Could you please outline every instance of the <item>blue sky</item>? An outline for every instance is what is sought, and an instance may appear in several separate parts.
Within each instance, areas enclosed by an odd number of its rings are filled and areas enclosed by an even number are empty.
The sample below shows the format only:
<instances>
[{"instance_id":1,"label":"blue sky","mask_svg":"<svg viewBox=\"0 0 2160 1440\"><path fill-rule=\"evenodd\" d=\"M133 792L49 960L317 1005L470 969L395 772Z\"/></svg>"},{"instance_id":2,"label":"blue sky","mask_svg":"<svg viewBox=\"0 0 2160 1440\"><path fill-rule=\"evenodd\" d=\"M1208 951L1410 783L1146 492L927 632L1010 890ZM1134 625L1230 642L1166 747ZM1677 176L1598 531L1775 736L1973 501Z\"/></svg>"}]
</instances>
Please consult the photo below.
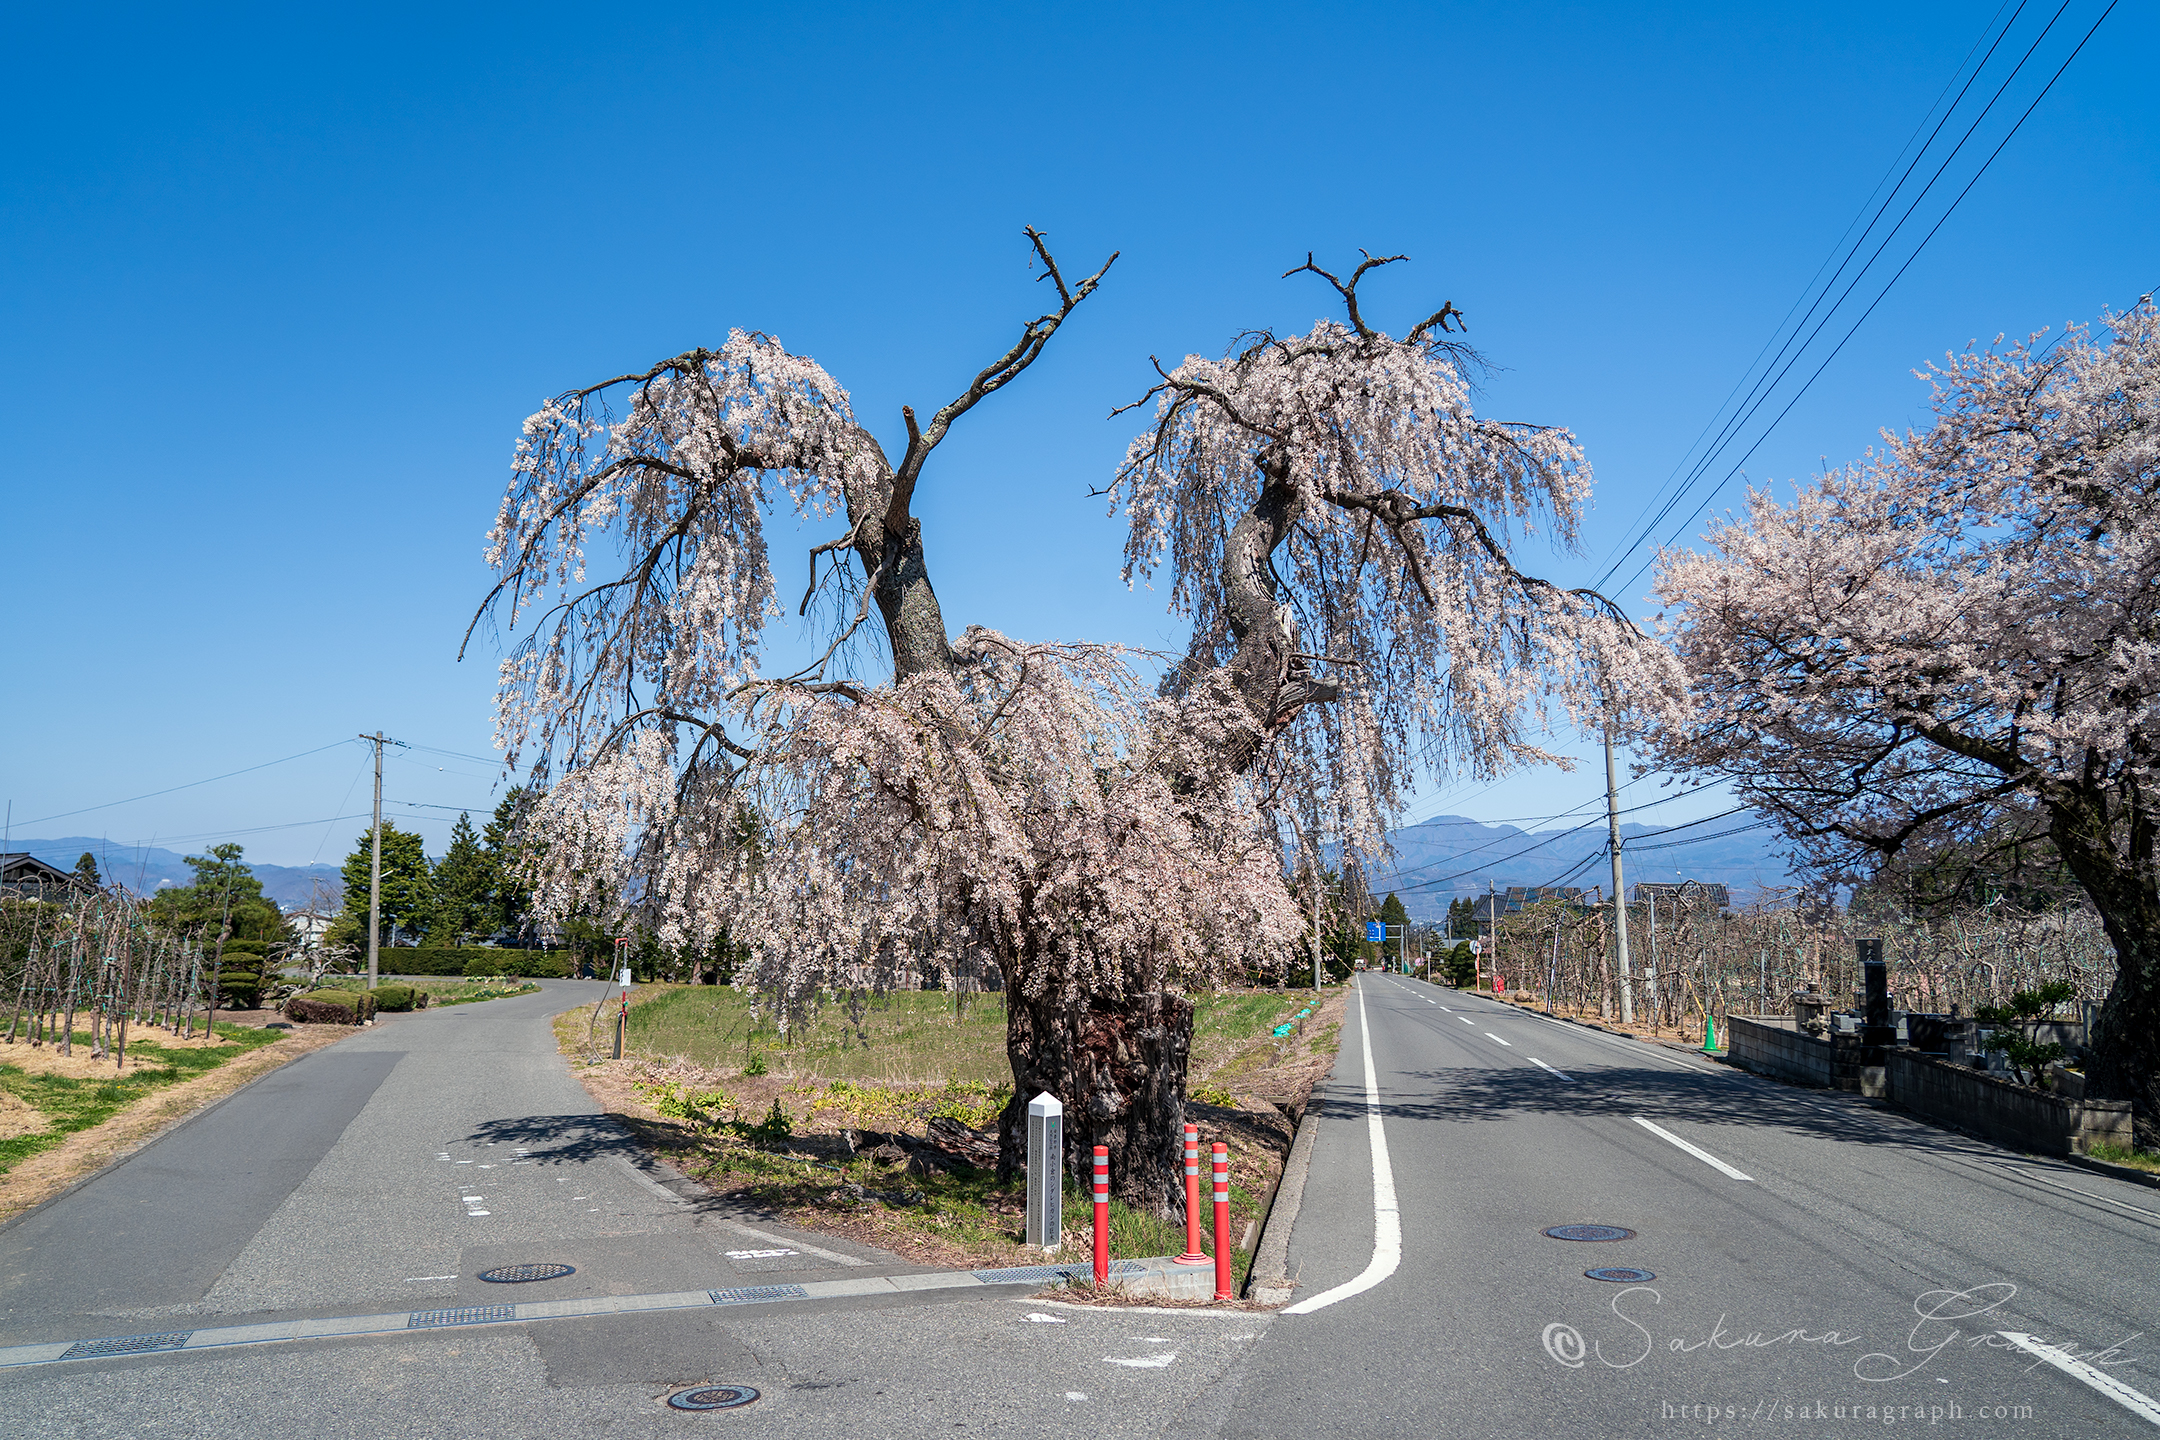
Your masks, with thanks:
<instances>
[{"instance_id":1,"label":"blue sky","mask_svg":"<svg viewBox=\"0 0 2160 1440\"><path fill-rule=\"evenodd\" d=\"M1488 413L1573 427L1599 475L1586 556L1523 555L1555 578L1588 581L1749 366L1990 23L2016 7L1088 7L482 8L19 11L0 192L0 403L9 427L0 585L9 617L0 781L18 835L96 834L192 849L230 834L273 863L339 859L365 811L363 728L469 757L489 753L492 654L455 662L461 629L489 581L479 555L520 419L545 395L754 327L824 362L890 445L901 404L942 404L1042 306L1019 228L1039 225L1072 272L1124 256L1026 379L961 421L917 498L948 619L1032 637L1079 636L1183 647L1159 595L1119 584L1120 527L1093 498L1132 430L1105 413L1146 388L1149 356L1218 351L1245 327L1308 327L1331 298L1313 277L1277 278L1307 253L1348 265L1359 248L1414 257L1369 283L1368 316L1394 330L1452 299L1493 361ZM2160 87L2152 86L2153 11L2117 9L1843 351L1746 466L1757 479L1798 477L1924 415L1913 368L1965 342L2088 318L2160 282ZM419 750L392 758L389 813L440 843L453 807L493 804L487 764ZM2073 0L1915 223L1929 226L2106 5ZM1590 798L1594 775L1535 772L1486 790L1437 783L1419 807L1489 818L1549 814ZM1967 115L2056 10L2023 11ZM310 757L126 806L112 802L324 746ZM783 588L816 538L776 532Z\"/></svg>"}]
</instances>

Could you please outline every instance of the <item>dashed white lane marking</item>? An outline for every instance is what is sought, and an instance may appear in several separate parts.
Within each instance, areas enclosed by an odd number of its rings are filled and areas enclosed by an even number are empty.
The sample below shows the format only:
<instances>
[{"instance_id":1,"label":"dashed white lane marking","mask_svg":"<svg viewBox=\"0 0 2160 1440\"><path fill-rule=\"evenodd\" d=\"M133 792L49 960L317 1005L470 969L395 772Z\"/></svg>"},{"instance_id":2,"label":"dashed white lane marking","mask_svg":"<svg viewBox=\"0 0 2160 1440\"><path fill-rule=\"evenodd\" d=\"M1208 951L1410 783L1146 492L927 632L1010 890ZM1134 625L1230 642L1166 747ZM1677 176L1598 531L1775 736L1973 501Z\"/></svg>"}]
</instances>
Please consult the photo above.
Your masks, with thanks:
<instances>
[{"instance_id":1,"label":"dashed white lane marking","mask_svg":"<svg viewBox=\"0 0 2160 1440\"><path fill-rule=\"evenodd\" d=\"M454 1274L422 1277L406 1277L405 1283L415 1283L450 1280L460 1278Z\"/></svg>"},{"instance_id":2,"label":"dashed white lane marking","mask_svg":"<svg viewBox=\"0 0 2160 1440\"><path fill-rule=\"evenodd\" d=\"M1467 1025L1473 1025L1476 1023L1470 1018L1463 1015L1456 1015L1459 1020Z\"/></svg>"},{"instance_id":3,"label":"dashed white lane marking","mask_svg":"<svg viewBox=\"0 0 2160 1440\"><path fill-rule=\"evenodd\" d=\"M1078 1403L1085 1402L1090 1398L1085 1392L1069 1391L1065 1393L1065 1398L1070 1402Z\"/></svg>"},{"instance_id":4,"label":"dashed white lane marking","mask_svg":"<svg viewBox=\"0 0 2160 1440\"><path fill-rule=\"evenodd\" d=\"M1539 1066L1560 1079L1573 1082L1574 1077L1555 1068L1535 1057L1529 1057L1532 1063Z\"/></svg>"},{"instance_id":5,"label":"dashed white lane marking","mask_svg":"<svg viewBox=\"0 0 2160 1440\"><path fill-rule=\"evenodd\" d=\"M1032 1313L1023 1318L1028 1322L1035 1323L1046 1323L1061 1324L1068 1323L1065 1318L1039 1313Z\"/></svg>"},{"instance_id":6,"label":"dashed white lane marking","mask_svg":"<svg viewBox=\"0 0 2160 1440\"><path fill-rule=\"evenodd\" d=\"M1703 1161L1734 1180L1751 1181L1752 1177L1740 1171L1684 1139L1640 1116L1634 1116L1634 1122L1677 1147Z\"/></svg>"},{"instance_id":7,"label":"dashed white lane marking","mask_svg":"<svg viewBox=\"0 0 2160 1440\"><path fill-rule=\"evenodd\" d=\"M774 1258L798 1254L794 1249L774 1249L734 1250L725 1252L729 1259Z\"/></svg>"},{"instance_id":8,"label":"dashed white lane marking","mask_svg":"<svg viewBox=\"0 0 2160 1440\"><path fill-rule=\"evenodd\" d=\"M1511 1043L1501 1038L1491 1032L1484 1032L1488 1038L1494 1039L1498 1043L1513 1048Z\"/></svg>"},{"instance_id":9,"label":"dashed white lane marking","mask_svg":"<svg viewBox=\"0 0 2160 1440\"><path fill-rule=\"evenodd\" d=\"M2000 1335L2046 1363L2070 1375L2149 1422L2160 1425L2160 1403L2101 1371L2027 1334L2004 1331Z\"/></svg>"},{"instance_id":10,"label":"dashed white lane marking","mask_svg":"<svg viewBox=\"0 0 2160 1440\"><path fill-rule=\"evenodd\" d=\"M1176 1352L1168 1352L1149 1356L1130 1358L1104 1357L1104 1363L1135 1368L1165 1368L1176 1360Z\"/></svg>"}]
</instances>

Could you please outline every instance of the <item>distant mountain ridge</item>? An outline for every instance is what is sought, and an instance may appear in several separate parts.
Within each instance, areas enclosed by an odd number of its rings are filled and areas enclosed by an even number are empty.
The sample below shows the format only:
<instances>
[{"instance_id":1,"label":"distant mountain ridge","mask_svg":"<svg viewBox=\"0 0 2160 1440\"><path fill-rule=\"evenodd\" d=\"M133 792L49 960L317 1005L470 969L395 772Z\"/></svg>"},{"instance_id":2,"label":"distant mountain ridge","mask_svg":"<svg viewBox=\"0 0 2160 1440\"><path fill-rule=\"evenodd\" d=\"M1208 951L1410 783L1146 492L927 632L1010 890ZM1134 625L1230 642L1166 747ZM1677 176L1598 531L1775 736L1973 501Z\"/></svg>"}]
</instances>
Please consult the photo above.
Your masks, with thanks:
<instances>
[{"instance_id":1,"label":"distant mountain ridge","mask_svg":"<svg viewBox=\"0 0 2160 1440\"><path fill-rule=\"evenodd\" d=\"M1530 832L1508 824L1490 824L1455 815L1443 815L1389 832L1397 860L1392 870L1375 871L1367 881L1374 894L1397 893L1414 921L1438 921L1455 898L1518 885L1609 886L1603 815L1575 828ZM1766 888L1794 884L1788 865L1774 853L1775 831L1749 827L1761 817L1744 812L1684 828L1622 823L1623 841L1644 841L1643 850L1622 849L1626 884L1684 878L1728 885L1737 903L1746 903ZM15 840L7 846L69 871L84 851L97 856L104 879L144 892L193 882L183 854L162 848L120 846L96 837ZM306 907L319 879L333 904L342 894L339 867L319 862L308 866L250 865L267 895L287 911Z\"/></svg>"},{"instance_id":2,"label":"distant mountain ridge","mask_svg":"<svg viewBox=\"0 0 2160 1440\"><path fill-rule=\"evenodd\" d=\"M1489 824L1447 814L1389 832L1396 858L1392 869L1374 869L1367 882L1374 895L1397 894L1414 921L1442 920L1449 902L1461 896L1485 894L1489 888L1559 884L1611 888L1603 814L1573 828L1530 832L1508 824ZM1631 891L1637 882L1688 879L1728 885L1736 903L1746 903L1765 889L1795 883L1788 864L1773 851L1779 837L1751 811L1681 827L1622 823L1624 880ZM1642 840L1639 852L1626 842Z\"/></svg>"},{"instance_id":3,"label":"distant mountain ridge","mask_svg":"<svg viewBox=\"0 0 2160 1440\"><path fill-rule=\"evenodd\" d=\"M96 856L101 876L108 884L118 883L146 895L162 888L192 884L194 875L181 853L157 847L119 845L97 837L78 836L49 839L10 839L7 850L25 851L46 863L71 872L83 852ZM304 909L310 902L316 881L322 881L329 901L336 904L342 894L339 866L321 863L298 867L251 863L249 869L263 884L264 894L286 911Z\"/></svg>"}]
</instances>

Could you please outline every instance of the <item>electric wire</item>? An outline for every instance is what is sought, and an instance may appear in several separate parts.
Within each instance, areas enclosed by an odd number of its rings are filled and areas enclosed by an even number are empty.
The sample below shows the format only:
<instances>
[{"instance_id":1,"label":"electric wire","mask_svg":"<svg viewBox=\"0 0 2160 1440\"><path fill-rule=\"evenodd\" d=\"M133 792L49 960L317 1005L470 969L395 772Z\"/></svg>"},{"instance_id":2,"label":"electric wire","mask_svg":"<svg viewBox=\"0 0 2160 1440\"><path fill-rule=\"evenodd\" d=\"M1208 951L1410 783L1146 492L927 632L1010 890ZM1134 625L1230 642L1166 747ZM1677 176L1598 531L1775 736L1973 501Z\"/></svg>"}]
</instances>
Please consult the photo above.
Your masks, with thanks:
<instances>
[{"instance_id":1,"label":"electric wire","mask_svg":"<svg viewBox=\"0 0 2160 1440\"><path fill-rule=\"evenodd\" d=\"M1936 234L1949 220L1965 197L1986 173L1996 159L2015 136L2077 56L2116 7L2120 0L2112 0L2107 9L2088 31L2034 99L2021 114L2010 130L1989 154L1987 158L1921 240L1867 308L1848 330L1838 344L1813 372L1783 408L1721 480L1711 489L1693 512L1668 536L1667 545L1676 539L1679 533L1692 526L1734 476L1752 455L1768 438L1777 426L1807 392L1828 366L1835 360L1859 329L1881 304L1902 276L1919 257ZM1619 587L1623 590L1634 584L1656 559L1656 554L1647 557L1631 574L1628 580ZM2030 58L2032 50L2028 49L2026 59ZM2033 48L2037 48L2039 41L2035 40ZM2005 80L2003 88L2007 88L2009 81ZM2016 78L2014 70L2011 79ZM2021 58L2020 69L2024 62ZM2002 92L1998 90L1998 97Z\"/></svg>"},{"instance_id":2,"label":"electric wire","mask_svg":"<svg viewBox=\"0 0 2160 1440\"><path fill-rule=\"evenodd\" d=\"M340 740L324 746L204 779L129 798L57 813L24 821L25 825L33 825L133 803L220 781L310 756L353 742L349 740Z\"/></svg>"}]
</instances>

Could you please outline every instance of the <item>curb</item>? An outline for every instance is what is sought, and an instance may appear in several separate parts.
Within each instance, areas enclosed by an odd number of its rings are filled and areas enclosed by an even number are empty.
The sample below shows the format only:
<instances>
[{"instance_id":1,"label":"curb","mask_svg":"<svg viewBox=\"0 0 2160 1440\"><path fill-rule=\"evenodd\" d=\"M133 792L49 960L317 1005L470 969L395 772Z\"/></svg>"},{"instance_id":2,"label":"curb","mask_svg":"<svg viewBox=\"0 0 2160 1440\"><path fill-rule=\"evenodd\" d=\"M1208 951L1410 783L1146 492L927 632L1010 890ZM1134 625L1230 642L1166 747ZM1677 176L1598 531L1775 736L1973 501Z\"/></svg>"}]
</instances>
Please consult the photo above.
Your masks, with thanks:
<instances>
[{"instance_id":1,"label":"curb","mask_svg":"<svg viewBox=\"0 0 2160 1440\"><path fill-rule=\"evenodd\" d=\"M93 1359L115 1360L156 1353L191 1352L254 1345L645 1312L801 1301L890 1297L928 1292L1069 1282L1090 1270L1086 1265L1007 1267L663 1293L470 1306L358 1316L275 1322L0 1347L0 1370ZM1138 1278L1143 1266L1122 1260L1112 1267L1112 1279Z\"/></svg>"},{"instance_id":2,"label":"curb","mask_svg":"<svg viewBox=\"0 0 2160 1440\"><path fill-rule=\"evenodd\" d=\"M1245 1297L1273 1305L1289 1301L1295 1287L1286 1275L1288 1244L1300 1207L1320 1117L1326 1103L1329 1081L1323 1079L1312 1091L1278 1185L1275 1197L1264 1219L1259 1244L1247 1282Z\"/></svg>"}]
</instances>

